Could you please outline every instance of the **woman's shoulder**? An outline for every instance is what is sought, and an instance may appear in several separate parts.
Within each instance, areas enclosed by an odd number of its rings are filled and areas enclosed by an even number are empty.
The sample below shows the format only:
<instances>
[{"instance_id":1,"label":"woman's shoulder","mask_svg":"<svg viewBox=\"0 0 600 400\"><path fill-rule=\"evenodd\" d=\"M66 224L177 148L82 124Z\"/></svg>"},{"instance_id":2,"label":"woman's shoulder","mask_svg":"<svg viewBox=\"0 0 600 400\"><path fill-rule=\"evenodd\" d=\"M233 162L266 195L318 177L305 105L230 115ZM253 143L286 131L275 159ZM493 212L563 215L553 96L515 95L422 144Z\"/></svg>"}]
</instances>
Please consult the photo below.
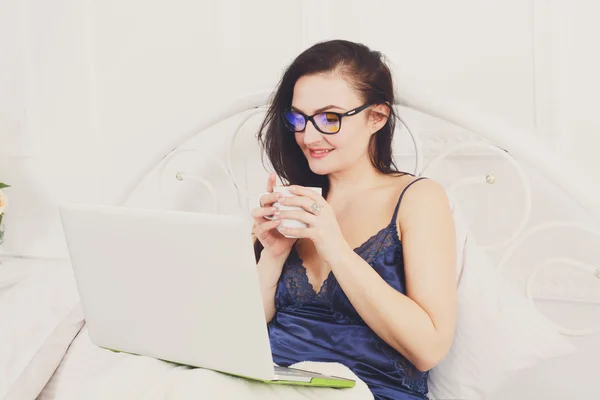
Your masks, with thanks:
<instances>
[{"instance_id":1,"label":"woman's shoulder","mask_svg":"<svg viewBox=\"0 0 600 400\"><path fill-rule=\"evenodd\" d=\"M452 208L446 190L442 184L433 179L410 176L406 176L403 180L399 178L398 189L400 193L395 222L399 238L405 243L407 236L412 236L411 243L426 243L441 234L451 235L454 231L454 222ZM419 238L416 242L413 238Z\"/></svg>"},{"instance_id":2,"label":"woman's shoulder","mask_svg":"<svg viewBox=\"0 0 600 400\"><path fill-rule=\"evenodd\" d=\"M412 197L417 197L430 195L446 197L446 191L441 183L432 178L424 176L417 176L406 173L406 174L394 176L392 178L392 185L394 185L401 194L404 193L408 196L409 188L412 194Z\"/></svg>"},{"instance_id":3,"label":"woman's shoulder","mask_svg":"<svg viewBox=\"0 0 600 400\"><path fill-rule=\"evenodd\" d=\"M417 219L421 214L434 212L439 213L446 213L450 212L450 201L446 190L443 185L434 179L427 177L420 177L409 175L398 177L398 186L400 193L398 219Z\"/></svg>"}]
</instances>

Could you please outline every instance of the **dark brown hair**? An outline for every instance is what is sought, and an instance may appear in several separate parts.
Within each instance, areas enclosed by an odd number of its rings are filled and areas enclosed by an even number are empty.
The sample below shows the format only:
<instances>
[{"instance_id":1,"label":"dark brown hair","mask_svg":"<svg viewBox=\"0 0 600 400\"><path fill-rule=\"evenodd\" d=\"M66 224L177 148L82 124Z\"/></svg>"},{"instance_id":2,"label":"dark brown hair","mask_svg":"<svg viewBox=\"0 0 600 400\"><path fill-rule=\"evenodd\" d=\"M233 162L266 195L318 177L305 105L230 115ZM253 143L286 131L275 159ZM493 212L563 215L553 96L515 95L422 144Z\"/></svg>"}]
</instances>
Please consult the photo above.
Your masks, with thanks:
<instances>
[{"instance_id":1,"label":"dark brown hair","mask_svg":"<svg viewBox=\"0 0 600 400\"><path fill-rule=\"evenodd\" d=\"M264 152L270 161L276 173L283 183L322 188L323 198L327 196L329 189L329 183L327 175L318 175L311 171L307 160L296 142L294 134L285 125L282 116L283 111L291 106L294 86L300 77L307 75L336 72L341 74L355 90L365 103L388 105L389 115L385 124L376 134L372 135L369 145L369 155L374 168L385 174L402 174L394 164L392 152L392 141L395 128L396 116L394 108L394 87L390 70L385 61L385 57L380 52L369 49L366 45L343 40L332 40L315 44L300 54L285 71L272 96L270 104L258 134L258 139ZM255 241L255 253L257 261L263 248L259 240Z\"/></svg>"}]
</instances>

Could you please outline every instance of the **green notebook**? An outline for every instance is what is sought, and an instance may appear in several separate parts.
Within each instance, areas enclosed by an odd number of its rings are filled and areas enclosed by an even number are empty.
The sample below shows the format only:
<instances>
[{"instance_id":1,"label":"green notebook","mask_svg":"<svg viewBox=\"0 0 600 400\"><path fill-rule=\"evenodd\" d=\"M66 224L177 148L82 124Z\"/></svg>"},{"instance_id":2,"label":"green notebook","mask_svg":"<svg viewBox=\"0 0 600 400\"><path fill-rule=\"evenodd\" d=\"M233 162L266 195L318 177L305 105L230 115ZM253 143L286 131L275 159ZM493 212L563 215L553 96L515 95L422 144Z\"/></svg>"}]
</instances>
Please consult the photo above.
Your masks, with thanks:
<instances>
[{"instance_id":1,"label":"green notebook","mask_svg":"<svg viewBox=\"0 0 600 400\"><path fill-rule=\"evenodd\" d=\"M320 387L335 388L343 389L344 388L353 388L357 384L355 380L335 376L331 376L315 372L294 368L274 366L276 378L271 380L267 380L250 377L222 371L215 370L213 371L241 378L271 384ZM176 365L188 366L194 368L203 368L201 367L193 366L163 359L159 360ZM129 354L139 356L138 354L106 348L104 348L113 352Z\"/></svg>"}]
</instances>

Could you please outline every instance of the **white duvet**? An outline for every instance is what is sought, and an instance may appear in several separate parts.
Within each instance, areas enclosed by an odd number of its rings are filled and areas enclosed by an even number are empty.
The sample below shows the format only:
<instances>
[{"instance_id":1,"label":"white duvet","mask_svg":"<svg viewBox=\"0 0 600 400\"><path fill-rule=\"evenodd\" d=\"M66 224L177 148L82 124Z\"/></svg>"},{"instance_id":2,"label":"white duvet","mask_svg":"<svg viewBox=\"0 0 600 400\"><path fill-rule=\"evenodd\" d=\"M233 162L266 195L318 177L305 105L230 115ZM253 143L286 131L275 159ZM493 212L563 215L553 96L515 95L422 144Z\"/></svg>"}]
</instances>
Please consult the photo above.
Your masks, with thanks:
<instances>
[{"instance_id":1,"label":"white duvet","mask_svg":"<svg viewBox=\"0 0 600 400\"><path fill-rule=\"evenodd\" d=\"M143 399L147 400L170 399L339 399L369 399L373 398L365 384L358 380L355 388L338 390L334 389L270 385L243 379L203 369L177 366L147 357L135 356L103 350L91 344L85 326L74 342L58 370L39 398L40 400L61 399ZM357 379L351 371L339 364L308 363L297 364L303 368Z\"/></svg>"},{"instance_id":2,"label":"white duvet","mask_svg":"<svg viewBox=\"0 0 600 400\"><path fill-rule=\"evenodd\" d=\"M365 384L342 364L305 362L295 365L304 369L356 379L357 383L353 389L338 389L271 385L235 377L203 369L178 366L148 357L117 353L97 347L90 341L81 310L71 269L67 262L21 261L4 262L0 267L0 399L13 400L87 399L139 399L146 400L169 399L262 399L372 399L373 397Z\"/></svg>"}]
</instances>

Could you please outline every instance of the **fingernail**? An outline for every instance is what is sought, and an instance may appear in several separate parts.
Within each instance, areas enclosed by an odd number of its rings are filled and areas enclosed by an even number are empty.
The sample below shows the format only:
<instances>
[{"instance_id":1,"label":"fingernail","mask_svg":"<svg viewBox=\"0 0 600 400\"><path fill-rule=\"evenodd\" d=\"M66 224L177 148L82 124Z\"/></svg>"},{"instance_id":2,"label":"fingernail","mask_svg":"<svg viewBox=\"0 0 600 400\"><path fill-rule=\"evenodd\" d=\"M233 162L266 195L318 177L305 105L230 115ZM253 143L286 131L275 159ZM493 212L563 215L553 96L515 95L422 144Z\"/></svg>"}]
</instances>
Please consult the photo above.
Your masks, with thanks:
<instances>
[{"instance_id":1,"label":"fingernail","mask_svg":"<svg viewBox=\"0 0 600 400\"><path fill-rule=\"evenodd\" d=\"M280 211L275 211L273 215L275 216L279 216L280 215Z\"/></svg>"}]
</instances>

